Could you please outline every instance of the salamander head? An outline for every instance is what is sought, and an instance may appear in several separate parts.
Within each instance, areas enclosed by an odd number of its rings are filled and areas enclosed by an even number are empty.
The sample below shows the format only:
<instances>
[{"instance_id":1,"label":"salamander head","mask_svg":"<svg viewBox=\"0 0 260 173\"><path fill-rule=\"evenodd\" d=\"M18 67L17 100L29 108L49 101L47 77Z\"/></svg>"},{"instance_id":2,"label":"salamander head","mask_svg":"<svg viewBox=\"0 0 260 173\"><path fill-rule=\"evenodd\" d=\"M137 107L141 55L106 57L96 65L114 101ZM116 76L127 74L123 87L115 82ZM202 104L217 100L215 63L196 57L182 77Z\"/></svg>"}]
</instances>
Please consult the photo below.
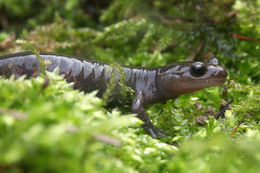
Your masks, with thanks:
<instances>
[{"instance_id":1,"label":"salamander head","mask_svg":"<svg viewBox=\"0 0 260 173\"><path fill-rule=\"evenodd\" d=\"M165 94L167 94L171 97L176 97L182 94L195 92L196 91L213 86L217 86L223 84L225 81L227 76L227 72L219 63L218 59L213 58L203 62L185 62L173 65L162 67L158 72L158 78L157 83L161 91L165 90Z\"/></svg>"}]
</instances>

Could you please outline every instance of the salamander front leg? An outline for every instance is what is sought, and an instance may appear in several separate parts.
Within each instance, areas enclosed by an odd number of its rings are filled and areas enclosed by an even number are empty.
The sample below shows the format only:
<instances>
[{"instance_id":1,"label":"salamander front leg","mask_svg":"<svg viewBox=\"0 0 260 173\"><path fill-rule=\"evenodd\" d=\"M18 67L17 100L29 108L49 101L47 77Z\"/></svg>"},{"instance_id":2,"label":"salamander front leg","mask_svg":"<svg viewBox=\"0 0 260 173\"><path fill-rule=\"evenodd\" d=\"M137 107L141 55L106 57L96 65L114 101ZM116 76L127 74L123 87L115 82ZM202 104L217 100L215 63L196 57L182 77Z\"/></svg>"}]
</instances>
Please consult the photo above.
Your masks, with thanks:
<instances>
[{"instance_id":1,"label":"salamander front leg","mask_svg":"<svg viewBox=\"0 0 260 173\"><path fill-rule=\"evenodd\" d=\"M133 113L137 114L139 119L140 119L145 123L142 126L145 130L147 132L154 138L165 137L165 134L159 129L152 125L152 124L144 108L143 103L143 97L141 93L138 94L137 93L133 101L131 108L132 113Z\"/></svg>"}]
</instances>

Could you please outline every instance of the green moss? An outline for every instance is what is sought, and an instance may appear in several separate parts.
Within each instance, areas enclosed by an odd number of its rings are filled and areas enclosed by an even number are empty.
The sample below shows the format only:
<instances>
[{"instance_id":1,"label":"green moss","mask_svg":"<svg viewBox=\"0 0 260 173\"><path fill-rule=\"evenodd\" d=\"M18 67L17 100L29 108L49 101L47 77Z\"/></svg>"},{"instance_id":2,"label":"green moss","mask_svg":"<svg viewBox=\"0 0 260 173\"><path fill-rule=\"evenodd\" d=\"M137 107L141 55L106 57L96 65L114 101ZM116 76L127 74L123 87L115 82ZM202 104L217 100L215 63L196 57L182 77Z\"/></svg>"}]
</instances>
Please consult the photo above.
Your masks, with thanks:
<instances>
[{"instance_id":1,"label":"green moss","mask_svg":"<svg viewBox=\"0 0 260 173\"><path fill-rule=\"evenodd\" d=\"M149 107L147 111L154 124L165 131L167 137L159 140L153 139L144 133L140 126L141 122L128 112L120 113L117 109L110 111L103 107L105 100L96 98L94 93L86 94L72 89L73 84L69 84L60 76L54 73L47 73L49 83L43 76L27 80L22 78L17 80L0 78L0 172L187 172L255 172L259 171L260 153L259 148L260 90L259 86L260 76L259 40L260 36L259 23L259 0L245 1L238 0L212 1L165 1L161 0L153 1L113 1L108 4L103 4L99 1L93 5L86 1L72 0L59 1L53 0L47 3L43 0L0 0L0 43L15 33L17 38L29 41L39 51L55 52L124 65L135 66L159 66L186 60L188 56L200 61L214 53L228 70L231 81L226 83L227 89L223 96L221 86L209 88L196 93L182 96L175 100L171 100L164 104L156 104ZM206 112L208 105L217 112L223 99L227 100L234 97L231 108L224 113L226 118L216 120L211 115L204 126L198 126L194 118ZM1 48L0 55L18 51L29 50L14 45ZM199 110L194 106L199 100L203 108ZM244 39L234 36L234 34L250 38ZM40 6L36 11L35 2ZM47 88L42 87L48 82ZM244 121L238 126L244 116ZM240 11L235 16L236 10ZM199 49L200 44L204 45Z\"/></svg>"}]
</instances>

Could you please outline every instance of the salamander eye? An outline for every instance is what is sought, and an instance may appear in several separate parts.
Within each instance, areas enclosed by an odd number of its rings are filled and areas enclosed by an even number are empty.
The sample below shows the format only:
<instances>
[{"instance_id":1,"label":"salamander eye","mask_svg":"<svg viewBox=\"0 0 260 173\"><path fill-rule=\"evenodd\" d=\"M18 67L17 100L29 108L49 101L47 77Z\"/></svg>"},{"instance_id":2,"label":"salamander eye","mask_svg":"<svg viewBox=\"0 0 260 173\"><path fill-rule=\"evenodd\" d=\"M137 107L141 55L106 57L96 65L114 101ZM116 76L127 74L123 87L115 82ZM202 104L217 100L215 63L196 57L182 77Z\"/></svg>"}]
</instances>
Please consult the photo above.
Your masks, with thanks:
<instances>
[{"instance_id":1,"label":"salamander eye","mask_svg":"<svg viewBox=\"0 0 260 173\"><path fill-rule=\"evenodd\" d=\"M195 76L200 76L206 73L207 69L205 65L201 62L196 62L192 64L191 69L191 74Z\"/></svg>"}]
</instances>

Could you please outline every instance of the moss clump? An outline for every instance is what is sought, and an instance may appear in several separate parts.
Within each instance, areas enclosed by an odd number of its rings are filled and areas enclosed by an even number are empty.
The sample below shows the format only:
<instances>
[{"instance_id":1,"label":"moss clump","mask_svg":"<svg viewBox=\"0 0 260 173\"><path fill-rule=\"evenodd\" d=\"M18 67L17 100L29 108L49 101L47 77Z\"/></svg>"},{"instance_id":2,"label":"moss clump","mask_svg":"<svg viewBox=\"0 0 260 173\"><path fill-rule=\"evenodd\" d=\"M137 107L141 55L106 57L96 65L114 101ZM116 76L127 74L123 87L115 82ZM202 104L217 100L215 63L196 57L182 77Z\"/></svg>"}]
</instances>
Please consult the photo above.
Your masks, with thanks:
<instances>
[{"instance_id":1,"label":"moss clump","mask_svg":"<svg viewBox=\"0 0 260 173\"><path fill-rule=\"evenodd\" d=\"M163 105L157 104L147 108L149 115L156 126L162 128L168 136L164 139L156 140L145 134L140 127L141 122L128 112L121 112L116 109L111 111L103 108L105 100L96 98L94 93L82 93L72 88L62 77L50 72L45 76L26 80L22 78L17 80L0 78L0 172L189 172L259 172L259 138L260 126L259 94L260 69L259 46L260 31L259 22L259 0L244 1L236 0L213 1L209 0L199 1L158 0L154 1L123 0L106 3L99 1L92 2L84 0L53 0L47 3L43 0L0 0L0 55L25 50L12 43L13 37L31 42L39 51L61 53L123 65L136 66L158 66L192 59L201 61L215 55L228 70L229 76L225 91L219 87L209 88L196 93L182 96ZM207 112L209 108L216 113L222 101L234 98L231 108L225 112L225 119L216 119L210 115L204 126L197 126L195 118ZM39 8L35 8L36 2Z\"/></svg>"}]
</instances>

